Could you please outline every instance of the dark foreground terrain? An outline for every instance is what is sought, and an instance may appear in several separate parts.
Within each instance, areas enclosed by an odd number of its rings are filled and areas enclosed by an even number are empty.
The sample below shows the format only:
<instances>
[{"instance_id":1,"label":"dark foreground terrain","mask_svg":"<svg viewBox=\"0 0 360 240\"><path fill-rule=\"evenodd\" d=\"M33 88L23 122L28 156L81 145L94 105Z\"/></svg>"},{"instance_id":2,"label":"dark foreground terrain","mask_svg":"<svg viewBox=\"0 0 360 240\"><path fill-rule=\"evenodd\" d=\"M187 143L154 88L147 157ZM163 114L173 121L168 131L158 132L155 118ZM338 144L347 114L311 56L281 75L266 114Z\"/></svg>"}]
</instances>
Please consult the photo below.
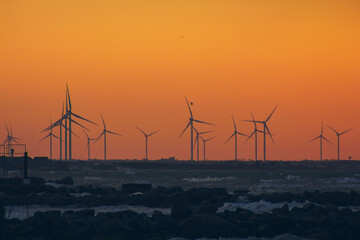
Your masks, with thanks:
<instances>
[{"instance_id":1,"label":"dark foreground terrain","mask_svg":"<svg viewBox=\"0 0 360 240\"><path fill-rule=\"evenodd\" d=\"M250 236L272 238L282 234L288 234L311 239L360 239L360 213L356 207L360 205L360 194L355 191L346 192L332 191L306 191L299 193L282 192L274 193L253 194L247 190L240 190L230 193L224 188L191 187L185 190L180 187L154 187L150 184L123 184L121 188L86 185L74 185L71 176L63 179L49 182L42 178L32 178L32 184L23 184L20 178L5 179L0 182L0 197L1 201L0 216L1 239L38 239L75 239L169 239L179 237L183 237L188 239L229 237L246 238ZM97 212L93 209L99 206L120 206L118 205L137 206L145 206L151 208L169 209L168 212L155 210L150 214L130 210L113 212ZM25 218L12 218L12 211L20 206L24 209L35 206L59 207L70 206L75 209L82 210L55 210L32 213L27 212ZM255 209L251 210L237 206L248 206L259 203L266 203L270 206L279 206L267 210L259 211ZM227 209L223 206L232 206Z\"/></svg>"}]
</instances>

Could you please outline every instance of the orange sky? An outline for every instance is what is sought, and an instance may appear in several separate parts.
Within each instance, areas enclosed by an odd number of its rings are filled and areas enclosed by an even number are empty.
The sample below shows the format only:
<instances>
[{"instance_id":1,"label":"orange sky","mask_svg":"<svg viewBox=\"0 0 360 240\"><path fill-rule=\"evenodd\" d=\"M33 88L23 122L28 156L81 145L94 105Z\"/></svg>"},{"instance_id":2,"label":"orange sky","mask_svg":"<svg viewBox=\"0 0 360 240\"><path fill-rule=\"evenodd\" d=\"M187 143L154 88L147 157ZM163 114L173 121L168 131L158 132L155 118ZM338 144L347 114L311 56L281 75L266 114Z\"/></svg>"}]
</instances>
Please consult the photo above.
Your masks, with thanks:
<instances>
[{"instance_id":1,"label":"orange sky","mask_svg":"<svg viewBox=\"0 0 360 240\"><path fill-rule=\"evenodd\" d=\"M1 84L0 103L0 142L6 137L5 123L12 125L15 136L22 138L28 146L30 156L41 156L50 154L48 141L37 143L44 135L38 133L48 125L50 117L58 119L65 94L65 81L69 84L74 112L99 123L101 111L110 130L121 133L124 137L108 136L108 158L142 158L144 154L144 137L135 129L135 125L147 131L161 130L149 140L149 159L173 156L179 159L190 159L188 133L178 141L178 136L187 123L188 113L184 96L194 102L194 113L196 118L215 123L216 127L199 126L199 130L215 130L216 139L207 145L207 155L209 159L233 159L233 142L223 145L232 132L231 114L235 116L240 131L249 134L252 130L252 125L241 121L250 118L251 110L259 121L266 118L276 104L280 106L268 124L275 137L276 145L268 143L268 159L319 159L319 147L317 142L309 145L308 141L319 134L322 120L340 131L355 127L353 131L342 137L342 156L360 160L360 129L357 125L360 121L360 11L360 1L267 0L243 1L234 0L182 1L20 1L2 0L0 4L0 80ZM80 128L73 129L80 135L79 139L74 138L73 158L86 159L85 139ZM246 144L239 144L239 158L254 158L253 140ZM336 158L336 147L324 143L324 158ZM92 157L103 158L102 142L93 145ZM329 129L325 129L325 136L335 144L336 137ZM90 126L90 135L94 137L100 134L101 128ZM55 140L53 156L58 157L58 144Z\"/></svg>"}]
</instances>

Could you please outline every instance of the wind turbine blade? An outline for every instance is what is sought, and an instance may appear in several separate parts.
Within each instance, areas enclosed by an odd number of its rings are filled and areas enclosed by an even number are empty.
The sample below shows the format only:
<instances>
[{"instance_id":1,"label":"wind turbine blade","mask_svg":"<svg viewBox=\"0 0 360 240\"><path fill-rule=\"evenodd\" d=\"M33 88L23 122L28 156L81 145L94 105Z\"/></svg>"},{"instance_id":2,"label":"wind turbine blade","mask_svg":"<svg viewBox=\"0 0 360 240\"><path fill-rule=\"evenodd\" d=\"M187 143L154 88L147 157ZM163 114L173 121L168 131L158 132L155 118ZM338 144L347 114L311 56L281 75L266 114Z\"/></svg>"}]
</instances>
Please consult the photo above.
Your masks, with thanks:
<instances>
[{"instance_id":1,"label":"wind turbine blade","mask_svg":"<svg viewBox=\"0 0 360 240\"><path fill-rule=\"evenodd\" d=\"M322 136L319 136L309 141L309 143L321 137Z\"/></svg>"},{"instance_id":2,"label":"wind turbine blade","mask_svg":"<svg viewBox=\"0 0 360 240\"><path fill-rule=\"evenodd\" d=\"M63 118L64 114L64 103L63 101L62 110L61 118Z\"/></svg>"},{"instance_id":3,"label":"wind turbine blade","mask_svg":"<svg viewBox=\"0 0 360 240\"><path fill-rule=\"evenodd\" d=\"M72 119L71 120L72 122L78 125L87 130L90 130L81 124Z\"/></svg>"},{"instance_id":4,"label":"wind turbine blade","mask_svg":"<svg viewBox=\"0 0 360 240\"><path fill-rule=\"evenodd\" d=\"M234 132L230 137L225 143L225 144L234 136L235 136L236 133Z\"/></svg>"},{"instance_id":5,"label":"wind turbine blade","mask_svg":"<svg viewBox=\"0 0 360 240\"><path fill-rule=\"evenodd\" d=\"M265 121L266 122L269 120L277 108L278 106L277 104L276 106L269 116Z\"/></svg>"},{"instance_id":6,"label":"wind turbine blade","mask_svg":"<svg viewBox=\"0 0 360 240\"><path fill-rule=\"evenodd\" d=\"M252 112L251 113L251 114L253 121L255 129L257 129L257 128L254 116Z\"/></svg>"},{"instance_id":7,"label":"wind turbine blade","mask_svg":"<svg viewBox=\"0 0 360 240\"><path fill-rule=\"evenodd\" d=\"M268 126L265 124L266 131L268 132L273 143L275 143L271 133L270 132Z\"/></svg>"},{"instance_id":8,"label":"wind turbine blade","mask_svg":"<svg viewBox=\"0 0 360 240\"><path fill-rule=\"evenodd\" d=\"M254 135L256 131L253 131L251 135L250 134L246 140L245 140L243 144L244 144Z\"/></svg>"},{"instance_id":9,"label":"wind turbine blade","mask_svg":"<svg viewBox=\"0 0 360 240\"><path fill-rule=\"evenodd\" d=\"M18 140L22 141L22 139L16 137L12 137L13 141L15 139L16 140Z\"/></svg>"},{"instance_id":10,"label":"wind turbine blade","mask_svg":"<svg viewBox=\"0 0 360 240\"><path fill-rule=\"evenodd\" d=\"M248 135L238 132L236 132L236 134L248 137Z\"/></svg>"},{"instance_id":11,"label":"wind turbine blade","mask_svg":"<svg viewBox=\"0 0 360 240\"><path fill-rule=\"evenodd\" d=\"M21 144L19 142L13 139L12 141L13 141L18 144Z\"/></svg>"},{"instance_id":12,"label":"wind turbine blade","mask_svg":"<svg viewBox=\"0 0 360 240\"><path fill-rule=\"evenodd\" d=\"M350 129L345 131L339 134L340 135L344 134L354 129L352 128Z\"/></svg>"},{"instance_id":13,"label":"wind turbine blade","mask_svg":"<svg viewBox=\"0 0 360 240\"><path fill-rule=\"evenodd\" d=\"M215 124L210 123L198 120L193 119L193 121L200 123L211 125L215 126Z\"/></svg>"},{"instance_id":14,"label":"wind turbine blade","mask_svg":"<svg viewBox=\"0 0 360 240\"><path fill-rule=\"evenodd\" d=\"M331 142L323 136L321 137L329 143L332 144L332 142Z\"/></svg>"},{"instance_id":15,"label":"wind turbine blade","mask_svg":"<svg viewBox=\"0 0 360 240\"><path fill-rule=\"evenodd\" d=\"M322 136L323 134L323 121L322 121L321 134Z\"/></svg>"},{"instance_id":16,"label":"wind turbine blade","mask_svg":"<svg viewBox=\"0 0 360 240\"><path fill-rule=\"evenodd\" d=\"M153 135L160 131L161 130L158 130L148 135L149 136Z\"/></svg>"},{"instance_id":17,"label":"wind turbine blade","mask_svg":"<svg viewBox=\"0 0 360 240\"><path fill-rule=\"evenodd\" d=\"M102 113L100 113L103 124L104 129L106 129L106 127L104 119L102 115Z\"/></svg>"},{"instance_id":18,"label":"wind turbine blade","mask_svg":"<svg viewBox=\"0 0 360 240\"><path fill-rule=\"evenodd\" d=\"M260 121L249 120L242 120L245 122L260 123L264 123Z\"/></svg>"},{"instance_id":19,"label":"wind turbine blade","mask_svg":"<svg viewBox=\"0 0 360 240\"><path fill-rule=\"evenodd\" d=\"M191 123L190 121L185 128L179 136L178 138L180 138L190 125Z\"/></svg>"},{"instance_id":20,"label":"wind turbine blade","mask_svg":"<svg viewBox=\"0 0 360 240\"><path fill-rule=\"evenodd\" d=\"M6 131L7 129L7 134L10 135L10 134L7 124L5 122Z\"/></svg>"},{"instance_id":21,"label":"wind turbine blade","mask_svg":"<svg viewBox=\"0 0 360 240\"><path fill-rule=\"evenodd\" d=\"M193 147L194 146L195 147L197 142L199 138L199 135L197 135L195 139Z\"/></svg>"},{"instance_id":22,"label":"wind turbine blade","mask_svg":"<svg viewBox=\"0 0 360 240\"><path fill-rule=\"evenodd\" d=\"M95 143L98 141L105 132L104 130L95 141Z\"/></svg>"},{"instance_id":23,"label":"wind turbine blade","mask_svg":"<svg viewBox=\"0 0 360 240\"><path fill-rule=\"evenodd\" d=\"M212 137L208 139L205 140L206 142L211 140L217 137L215 136L213 137Z\"/></svg>"},{"instance_id":24,"label":"wind turbine blade","mask_svg":"<svg viewBox=\"0 0 360 240\"><path fill-rule=\"evenodd\" d=\"M74 113L71 113L72 115L83 120L93 124L97 126L98 124L95 123L89 120Z\"/></svg>"},{"instance_id":25,"label":"wind turbine blade","mask_svg":"<svg viewBox=\"0 0 360 240\"><path fill-rule=\"evenodd\" d=\"M106 132L112 134L120 136L122 136L122 135L108 130L106 130Z\"/></svg>"},{"instance_id":26,"label":"wind turbine blade","mask_svg":"<svg viewBox=\"0 0 360 240\"><path fill-rule=\"evenodd\" d=\"M82 129L82 130L89 140L89 137L87 133Z\"/></svg>"},{"instance_id":27,"label":"wind turbine blade","mask_svg":"<svg viewBox=\"0 0 360 240\"><path fill-rule=\"evenodd\" d=\"M146 133L140 129L141 128L135 127L140 131L146 136Z\"/></svg>"},{"instance_id":28,"label":"wind turbine blade","mask_svg":"<svg viewBox=\"0 0 360 240\"><path fill-rule=\"evenodd\" d=\"M53 134L52 135L52 136L59 140L60 140L60 138Z\"/></svg>"},{"instance_id":29,"label":"wind turbine blade","mask_svg":"<svg viewBox=\"0 0 360 240\"><path fill-rule=\"evenodd\" d=\"M235 132L237 130L235 121L233 116L232 114L232 118L234 126Z\"/></svg>"},{"instance_id":30,"label":"wind turbine blade","mask_svg":"<svg viewBox=\"0 0 360 240\"><path fill-rule=\"evenodd\" d=\"M336 130L331 127L332 126L327 125L329 128L337 134L339 134Z\"/></svg>"},{"instance_id":31,"label":"wind turbine blade","mask_svg":"<svg viewBox=\"0 0 360 240\"><path fill-rule=\"evenodd\" d=\"M72 107L71 102L69 90L68 85L66 82L67 96L67 97L69 105L69 109L70 111Z\"/></svg>"},{"instance_id":32,"label":"wind turbine blade","mask_svg":"<svg viewBox=\"0 0 360 240\"><path fill-rule=\"evenodd\" d=\"M50 136L50 134L48 134L48 135L41 139L39 142L41 142Z\"/></svg>"},{"instance_id":33,"label":"wind turbine blade","mask_svg":"<svg viewBox=\"0 0 360 240\"><path fill-rule=\"evenodd\" d=\"M188 101L186 97L185 95L185 97L189 111L190 111L191 118L193 118L193 115Z\"/></svg>"},{"instance_id":34,"label":"wind turbine blade","mask_svg":"<svg viewBox=\"0 0 360 240\"><path fill-rule=\"evenodd\" d=\"M213 131L206 131L204 132L199 132L199 134L204 134L212 132L215 132Z\"/></svg>"}]
</instances>

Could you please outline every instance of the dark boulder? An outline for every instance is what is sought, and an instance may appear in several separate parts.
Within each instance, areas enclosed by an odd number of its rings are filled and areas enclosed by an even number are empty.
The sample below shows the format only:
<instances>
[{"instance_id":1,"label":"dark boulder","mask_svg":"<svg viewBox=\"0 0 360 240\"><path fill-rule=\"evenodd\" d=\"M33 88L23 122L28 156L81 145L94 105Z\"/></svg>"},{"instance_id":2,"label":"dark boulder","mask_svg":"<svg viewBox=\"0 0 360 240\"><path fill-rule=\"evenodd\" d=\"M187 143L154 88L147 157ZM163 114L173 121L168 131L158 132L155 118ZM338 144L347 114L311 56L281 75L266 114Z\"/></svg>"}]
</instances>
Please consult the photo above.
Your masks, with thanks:
<instances>
[{"instance_id":1,"label":"dark boulder","mask_svg":"<svg viewBox=\"0 0 360 240\"><path fill-rule=\"evenodd\" d=\"M68 185L72 185L74 184L73 179L69 176L68 176L64 178L59 180L56 180L55 183L59 184Z\"/></svg>"},{"instance_id":2,"label":"dark boulder","mask_svg":"<svg viewBox=\"0 0 360 240\"><path fill-rule=\"evenodd\" d=\"M171 217L175 220L182 220L192 215L193 211L192 210L189 206L184 205L180 205L176 204L172 206L171 211Z\"/></svg>"},{"instance_id":3,"label":"dark boulder","mask_svg":"<svg viewBox=\"0 0 360 240\"><path fill-rule=\"evenodd\" d=\"M222 237L226 237L245 236L242 230L233 224L216 215L204 214L195 214L181 222L179 226L181 234L186 237L193 238L207 237L214 238Z\"/></svg>"},{"instance_id":4,"label":"dark boulder","mask_svg":"<svg viewBox=\"0 0 360 240\"><path fill-rule=\"evenodd\" d=\"M144 184L132 183L124 183L122 186L122 191L128 193L134 193L139 192L143 193L151 189L152 185L150 184L142 183Z\"/></svg>"},{"instance_id":5,"label":"dark boulder","mask_svg":"<svg viewBox=\"0 0 360 240\"><path fill-rule=\"evenodd\" d=\"M205 200L200 204L194 208L194 213L214 214L216 214L217 210L220 206L219 204L209 203L209 202Z\"/></svg>"}]
</instances>

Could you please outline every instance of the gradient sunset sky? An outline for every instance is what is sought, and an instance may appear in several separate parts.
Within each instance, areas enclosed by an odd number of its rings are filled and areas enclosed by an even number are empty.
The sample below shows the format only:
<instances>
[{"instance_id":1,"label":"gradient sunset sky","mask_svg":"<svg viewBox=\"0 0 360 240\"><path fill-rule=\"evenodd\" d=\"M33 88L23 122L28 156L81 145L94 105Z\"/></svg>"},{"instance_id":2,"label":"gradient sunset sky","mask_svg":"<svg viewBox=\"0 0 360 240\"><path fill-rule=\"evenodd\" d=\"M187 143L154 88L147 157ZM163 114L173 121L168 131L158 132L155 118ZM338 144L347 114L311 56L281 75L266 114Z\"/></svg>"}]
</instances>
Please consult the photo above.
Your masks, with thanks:
<instances>
[{"instance_id":1,"label":"gradient sunset sky","mask_svg":"<svg viewBox=\"0 0 360 240\"><path fill-rule=\"evenodd\" d=\"M109 130L121 133L122 137L108 136L108 159L144 158L144 138L135 125L146 131L161 131L149 139L149 159L156 159L174 156L179 159L190 159L189 132L179 139L179 135L187 123L189 115L184 96L194 103L193 108L195 119L216 123L215 127L198 125L199 130L214 130L216 139L207 144L207 157L213 160L234 159L234 142L223 145L233 131L231 115L235 117L240 132L250 134L254 126L241 120L251 119L251 110L257 120L264 120L277 103L278 108L269 123L269 128L275 136L275 145L268 141L268 160L278 160L319 159L319 142L307 143L320 134L322 120L341 132L354 127L352 131L342 137L342 157L360 159L360 30L360 0L293 0L270 0L146 1L73 1L1 0L0 5L0 142L4 142L6 135L5 123L12 125L14 136L24 139L31 156L49 156L49 141L38 142L44 135L39 132L49 125L50 117L54 120L60 118L62 103L65 99L65 81L69 86L74 112L100 124L100 111L103 115ZM74 138L73 158L87 159L85 150L86 138L78 127L73 129L81 138ZM334 133L326 127L324 134L334 145L324 143L324 158L336 158L336 139ZM254 158L254 140L242 145L243 138L239 138L239 158ZM103 142L92 145L92 157L103 158ZM97 137L101 132L101 128L86 124L90 129L90 137ZM54 139L54 156L58 159L58 142ZM259 155L262 159L262 141L259 137Z\"/></svg>"}]
</instances>

